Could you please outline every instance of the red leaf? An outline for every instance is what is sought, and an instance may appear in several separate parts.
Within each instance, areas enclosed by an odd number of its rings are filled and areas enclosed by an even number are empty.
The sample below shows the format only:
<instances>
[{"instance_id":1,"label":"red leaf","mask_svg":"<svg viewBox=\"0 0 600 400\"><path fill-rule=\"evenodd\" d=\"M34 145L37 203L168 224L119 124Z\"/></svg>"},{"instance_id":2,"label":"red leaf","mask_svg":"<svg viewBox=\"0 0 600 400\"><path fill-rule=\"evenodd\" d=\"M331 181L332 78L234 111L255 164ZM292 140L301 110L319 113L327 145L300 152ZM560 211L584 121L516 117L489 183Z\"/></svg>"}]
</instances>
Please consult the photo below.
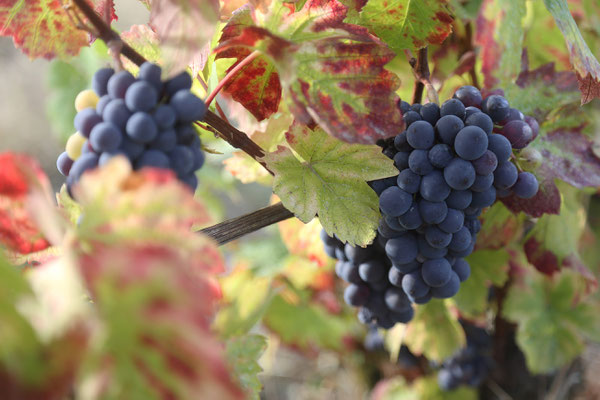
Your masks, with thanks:
<instances>
[{"instance_id":1,"label":"red leaf","mask_svg":"<svg viewBox=\"0 0 600 400\"><path fill-rule=\"evenodd\" d=\"M75 27L65 11L63 2L59 0L0 0L0 36L11 36L16 47L20 49L31 58L42 58L51 59L56 57L65 58L76 55L81 48L88 45L88 37L87 33ZM106 2L108 1L111 9L111 18L116 19L111 0L103 0L97 3L96 10L104 9Z\"/></svg>"},{"instance_id":2,"label":"red leaf","mask_svg":"<svg viewBox=\"0 0 600 400\"><path fill-rule=\"evenodd\" d=\"M225 92L232 96L234 100L240 103L247 109L260 121L269 117L278 110L281 97L281 87L279 75L273 63L265 55L260 55L244 67L234 76L229 81L224 88ZM264 32L246 28L252 27L256 28L252 19L250 7L244 7L235 12L224 29L219 44L223 46L215 58L234 58L238 60L226 71L229 72L233 69L244 59L253 52L251 48L257 41L262 39ZM286 43L282 43L273 38L275 45L284 44L284 48ZM274 46L271 51L277 50Z\"/></svg>"},{"instance_id":3,"label":"red leaf","mask_svg":"<svg viewBox=\"0 0 600 400\"><path fill-rule=\"evenodd\" d=\"M28 195L35 188L49 185L47 178L39 165L35 160L24 154L6 153L0 153L0 242L11 250L21 254L26 254L43 250L49 246L49 242L44 237L34 222L27 207Z\"/></svg>"}]
</instances>

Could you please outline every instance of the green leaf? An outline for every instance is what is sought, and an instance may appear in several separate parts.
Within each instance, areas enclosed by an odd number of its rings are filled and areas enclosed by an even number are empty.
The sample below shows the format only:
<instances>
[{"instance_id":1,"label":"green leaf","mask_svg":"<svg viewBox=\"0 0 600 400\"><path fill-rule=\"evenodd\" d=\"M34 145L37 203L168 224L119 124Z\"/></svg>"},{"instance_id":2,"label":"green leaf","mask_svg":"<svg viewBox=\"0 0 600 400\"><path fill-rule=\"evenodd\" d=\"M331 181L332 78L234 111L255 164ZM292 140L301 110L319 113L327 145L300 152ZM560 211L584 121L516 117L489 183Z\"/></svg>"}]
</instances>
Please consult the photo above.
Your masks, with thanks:
<instances>
[{"instance_id":1,"label":"green leaf","mask_svg":"<svg viewBox=\"0 0 600 400\"><path fill-rule=\"evenodd\" d=\"M570 61L577 76L581 93L581 104L585 104L596 98L600 97L600 64L594 56L582 36L569 10L565 0L544 0L544 3L554 18L565 39L569 51Z\"/></svg>"},{"instance_id":2,"label":"green leaf","mask_svg":"<svg viewBox=\"0 0 600 400\"><path fill-rule=\"evenodd\" d=\"M523 231L523 221L524 219L522 215L516 215L509 210L501 202L497 202L481 216L482 226L481 230L478 234L477 241L477 249L499 249L504 248L512 242L520 239Z\"/></svg>"},{"instance_id":3,"label":"green leaf","mask_svg":"<svg viewBox=\"0 0 600 400\"><path fill-rule=\"evenodd\" d=\"M454 300L461 312L473 315L484 312L487 306L488 290L490 282L496 286L502 286L508 278L508 268L509 254L504 250L478 250L466 258L471 268L471 275L466 281L462 283L459 291Z\"/></svg>"},{"instance_id":4,"label":"green leaf","mask_svg":"<svg viewBox=\"0 0 600 400\"><path fill-rule=\"evenodd\" d=\"M379 147L347 144L327 135L321 128L311 129L296 122L286 135L288 142L299 158L288 148L280 146L277 151L266 155L263 159L275 174L273 190L280 198L283 204L301 220L306 223L318 215L321 223L329 235L336 234L340 240L355 245L365 246L373 241L380 217L377 194L367 185L366 181L392 176L398 173L392 161L382 154Z\"/></svg>"},{"instance_id":5,"label":"green leaf","mask_svg":"<svg viewBox=\"0 0 600 400\"><path fill-rule=\"evenodd\" d=\"M437 378L435 376L418 379L413 385L418 395L418 400L477 400L479 397L476 389L468 386L460 386L456 389L450 391L442 390L437 383Z\"/></svg>"},{"instance_id":6,"label":"green leaf","mask_svg":"<svg viewBox=\"0 0 600 400\"><path fill-rule=\"evenodd\" d=\"M265 337L260 335L247 335L228 339L226 343L226 357L242 387L246 392L247 398L253 400L258 400L262 384L257 375L263 370L257 362L267 347L267 341Z\"/></svg>"},{"instance_id":7,"label":"green leaf","mask_svg":"<svg viewBox=\"0 0 600 400\"><path fill-rule=\"evenodd\" d=\"M524 32L522 24L526 9L525 2L518 0L486 0L482 5L477 23L476 43L481 47L481 68L485 78L485 86L490 89L496 86L505 87L514 82L520 71L522 47Z\"/></svg>"},{"instance_id":8,"label":"green leaf","mask_svg":"<svg viewBox=\"0 0 600 400\"><path fill-rule=\"evenodd\" d=\"M290 298L277 295L272 301L263 321L267 327L277 333L283 342L303 348L309 348L314 347L341 350L344 345L343 337L347 335L347 324L340 318L327 313L325 309L318 305L309 303L305 300L294 298L293 303Z\"/></svg>"},{"instance_id":9,"label":"green leaf","mask_svg":"<svg viewBox=\"0 0 600 400\"><path fill-rule=\"evenodd\" d=\"M505 318L518 324L516 340L525 355L528 367L533 373L549 373L573 360L584 348L584 337L597 341L600 336L600 315L597 305L576 299L580 296L576 290L578 286L576 277L570 273L563 273L552 279L532 271L521 285L515 285L511 287L506 298L502 312Z\"/></svg>"},{"instance_id":10,"label":"green leaf","mask_svg":"<svg viewBox=\"0 0 600 400\"><path fill-rule=\"evenodd\" d=\"M407 49L415 51L430 44L441 44L452 31L453 18L450 12L447 0L438 1L434 0L369 0L362 8L360 12L350 11L344 22L356 24L367 27L370 31L384 41L397 53L402 50Z\"/></svg>"},{"instance_id":11,"label":"green leaf","mask_svg":"<svg viewBox=\"0 0 600 400\"><path fill-rule=\"evenodd\" d=\"M230 274L223 278L221 282L222 287L224 304L220 308L213 325L220 334L225 337L247 333L262 317L266 311L275 293L271 289L271 279L264 277L258 277L253 274L251 270L245 269L236 269Z\"/></svg>"},{"instance_id":12,"label":"green leaf","mask_svg":"<svg viewBox=\"0 0 600 400\"><path fill-rule=\"evenodd\" d=\"M435 299L424 305L419 305L416 309L415 316L408 326L405 339L406 344L414 354L424 354L428 359L440 361L452 355L457 350L465 345L466 341L464 331L457 319L449 310L446 301Z\"/></svg>"}]
</instances>

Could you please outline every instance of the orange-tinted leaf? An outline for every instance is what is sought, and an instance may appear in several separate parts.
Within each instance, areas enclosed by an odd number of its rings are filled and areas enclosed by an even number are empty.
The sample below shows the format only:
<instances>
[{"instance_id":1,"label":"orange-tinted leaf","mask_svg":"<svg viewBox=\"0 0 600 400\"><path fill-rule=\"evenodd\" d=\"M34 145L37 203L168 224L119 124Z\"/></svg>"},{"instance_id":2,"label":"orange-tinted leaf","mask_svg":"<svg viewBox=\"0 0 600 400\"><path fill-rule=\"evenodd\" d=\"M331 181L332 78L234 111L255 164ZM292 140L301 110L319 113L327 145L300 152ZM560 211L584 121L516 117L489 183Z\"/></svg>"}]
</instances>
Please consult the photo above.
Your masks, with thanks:
<instances>
[{"instance_id":1,"label":"orange-tinted leaf","mask_svg":"<svg viewBox=\"0 0 600 400\"><path fill-rule=\"evenodd\" d=\"M294 65L288 65L288 69L295 67L296 79L286 80L285 85L289 93L290 108L298 120L306 125L315 121L329 134L347 142L354 143L374 144L378 140L398 134L404 126L400 112L396 106L398 97L395 93L400 83L396 75L383 68L394 56L393 52L386 47L374 42L357 43L338 38L327 38L303 43L294 55Z\"/></svg>"},{"instance_id":2,"label":"orange-tinted leaf","mask_svg":"<svg viewBox=\"0 0 600 400\"><path fill-rule=\"evenodd\" d=\"M306 258L314 262L319 266L323 266L329 261L328 257L325 253L323 247L319 234L322 228L320 224L316 219L306 224L297 219L293 218L279 223L278 225L282 239L290 253Z\"/></svg>"},{"instance_id":3,"label":"orange-tinted leaf","mask_svg":"<svg viewBox=\"0 0 600 400\"><path fill-rule=\"evenodd\" d=\"M67 58L77 54L81 48L88 45L88 35L84 31L77 29L65 11L63 2L59 0L0 0L0 36L12 36L15 46L32 58L42 58L51 59L56 57ZM117 19L110 0L104 1L96 1L96 10L104 9L106 1L108 1L112 19Z\"/></svg>"},{"instance_id":4,"label":"orange-tinted leaf","mask_svg":"<svg viewBox=\"0 0 600 400\"><path fill-rule=\"evenodd\" d=\"M229 94L237 101L246 107L259 121L267 118L278 110L281 97L281 86L278 73L273 63L265 55L260 55L244 67L228 81L224 88L225 92ZM250 27L255 25L251 15L250 7L243 7L235 12L223 30L219 43L221 44L238 37L246 27ZM233 69L253 51L247 46L234 46L217 54L217 58L235 58L238 60L226 71L229 72Z\"/></svg>"},{"instance_id":5,"label":"orange-tinted leaf","mask_svg":"<svg viewBox=\"0 0 600 400\"><path fill-rule=\"evenodd\" d=\"M28 155L9 153L0 153L0 243L16 253L25 254L40 251L48 247L49 243L40 231L34 220L28 205L33 196L43 195L44 191L49 187L49 182L38 163Z\"/></svg>"}]
</instances>

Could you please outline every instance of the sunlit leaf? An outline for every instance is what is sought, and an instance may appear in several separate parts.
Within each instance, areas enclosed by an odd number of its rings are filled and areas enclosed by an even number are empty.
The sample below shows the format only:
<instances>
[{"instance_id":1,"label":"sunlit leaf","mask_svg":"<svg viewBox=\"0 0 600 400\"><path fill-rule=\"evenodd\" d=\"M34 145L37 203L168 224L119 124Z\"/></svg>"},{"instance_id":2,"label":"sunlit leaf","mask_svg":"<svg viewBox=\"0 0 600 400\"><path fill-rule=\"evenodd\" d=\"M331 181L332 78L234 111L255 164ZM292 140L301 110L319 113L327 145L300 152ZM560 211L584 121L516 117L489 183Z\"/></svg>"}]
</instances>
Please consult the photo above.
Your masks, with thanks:
<instances>
[{"instance_id":1,"label":"sunlit leaf","mask_svg":"<svg viewBox=\"0 0 600 400\"><path fill-rule=\"evenodd\" d=\"M307 223L318 214L321 224L330 235L336 234L342 241L365 246L373 240L379 220L378 197L365 181L394 175L397 171L390 160L381 153L379 148L375 146L350 145L328 136L322 129L318 128L313 131L304 125L294 124L286 135L291 148L303 159L299 159L289 148L280 146L277 151L266 155L264 160L275 174L273 190L281 199L286 208L294 212L299 219Z\"/></svg>"}]
</instances>

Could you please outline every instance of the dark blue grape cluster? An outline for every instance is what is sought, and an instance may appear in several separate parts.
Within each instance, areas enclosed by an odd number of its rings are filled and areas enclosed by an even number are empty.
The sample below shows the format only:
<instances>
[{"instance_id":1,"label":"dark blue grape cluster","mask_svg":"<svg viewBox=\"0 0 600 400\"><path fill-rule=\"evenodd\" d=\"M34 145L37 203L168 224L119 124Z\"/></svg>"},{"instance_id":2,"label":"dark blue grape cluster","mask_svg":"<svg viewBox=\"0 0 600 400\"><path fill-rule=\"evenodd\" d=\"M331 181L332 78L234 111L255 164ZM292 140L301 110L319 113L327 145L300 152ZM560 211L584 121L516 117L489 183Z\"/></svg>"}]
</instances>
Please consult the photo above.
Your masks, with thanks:
<instances>
[{"instance_id":1,"label":"dark blue grape cluster","mask_svg":"<svg viewBox=\"0 0 600 400\"><path fill-rule=\"evenodd\" d=\"M527 119L517 110L509 107L508 101L499 95L491 95L484 99L477 88L470 86L458 88L453 98L443 103L441 107L434 103L410 105L404 101L400 105L407 125L406 130L384 144L384 154L393 159L399 171L399 176L371 182L371 186L378 193L382 215L379 233L384 239L386 253L393 266L402 276L400 285L411 301L420 304L428 302L432 298L448 298L457 294L461 283L470 276L470 265L463 259L473 251L477 234L481 227L478 217L484 208L492 205L498 197L512 193L523 198L533 197L538 189L537 179L529 172L519 172L511 160L513 149L521 149L537 136L537 122L533 119Z\"/></svg>"},{"instance_id":2,"label":"dark blue grape cluster","mask_svg":"<svg viewBox=\"0 0 600 400\"><path fill-rule=\"evenodd\" d=\"M97 71L92 79L92 87L97 97L91 105L78 111L74 121L77 132L71 146L67 145L67 151L58 157L57 165L60 172L67 177L67 188L71 187L85 171L105 164L108 160L117 155L126 155L135 170L145 167L172 169L180 180L195 191L198 183L195 173L203 164L205 159L200 140L192 123L203 119L207 111L205 103L190 92L192 80L189 74L185 71L166 81L161 80L161 67L146 61L140 68L137 79L127 71L116 72L110 68L104 68Z\"/></svg>"},{"instance_id":3,"label":"dark blue grape cluster","mask_svg":"<svg viewBox=\"0 0 600 400\"><path fill-rule=\"evenodd\" d=\"M346 303L354 307L359 307L358 318L363 324L376 325L385 329L390 329L396 322L405 323L411 320L414 314L411 303L405 293L399 286L400 275L393 269L380 240L376 239L373 244L363 248L344 244L335 237L331 237L323 230L321 235L326 253L331 257L338 260L335 268L337 276L349 283L344 292L344 299Z\"/></svg>"},{"instance_id":4,"label":"dark blue grape cluster","mask_svg":"<svg viewBox=\"0 0 600 400\"><path fill-rule=\"evenodd\" d=\"M493 366L493 361L490 355L492 342L491 338L485 330L470 324L462 322L463 327L465 331L467 341L467 345L451 357L443 361L438 372L438 384L440 388L447 391L455 389L462 385L477 387L481 385L487 377Z\"/></svg>"}]
</instances>

